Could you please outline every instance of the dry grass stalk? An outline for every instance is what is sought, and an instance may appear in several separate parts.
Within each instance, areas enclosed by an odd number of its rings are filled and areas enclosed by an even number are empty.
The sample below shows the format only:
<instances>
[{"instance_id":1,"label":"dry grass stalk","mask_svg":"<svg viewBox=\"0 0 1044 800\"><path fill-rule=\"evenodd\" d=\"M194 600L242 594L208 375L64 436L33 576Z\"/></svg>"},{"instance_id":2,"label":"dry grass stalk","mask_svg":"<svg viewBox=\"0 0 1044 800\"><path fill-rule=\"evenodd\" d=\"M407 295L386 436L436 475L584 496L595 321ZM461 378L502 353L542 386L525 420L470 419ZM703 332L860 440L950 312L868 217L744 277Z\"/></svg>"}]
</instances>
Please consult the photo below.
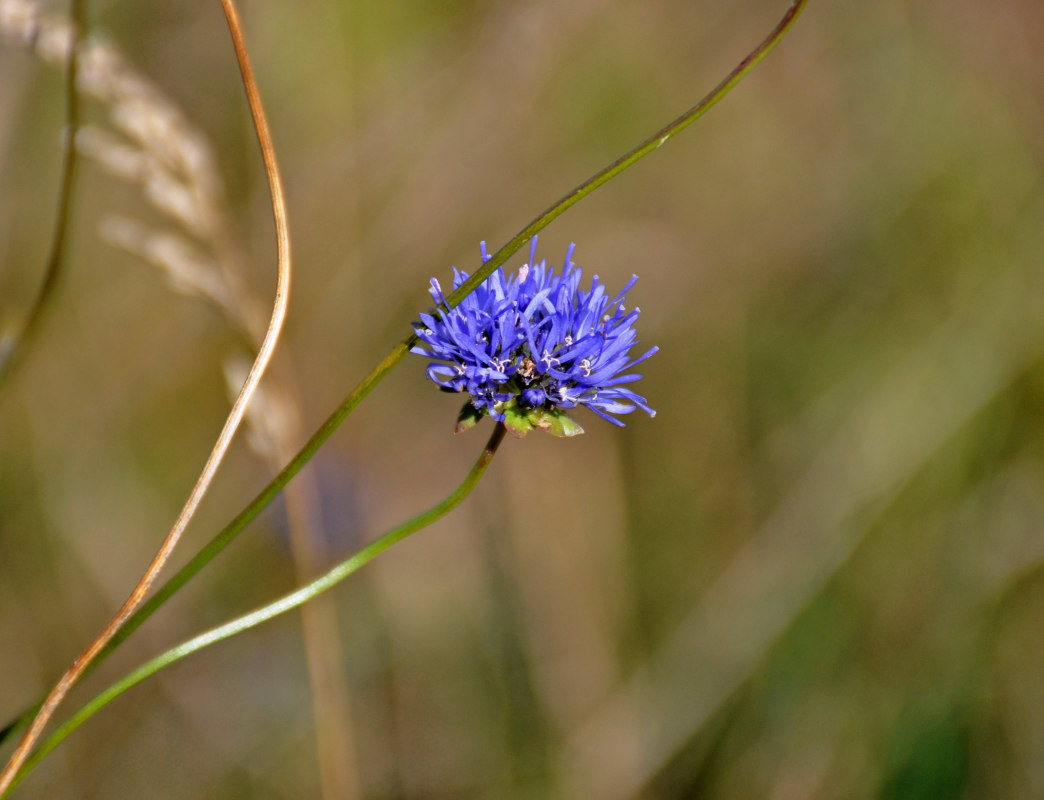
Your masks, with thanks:
<instances>
[{"instance_id":1,"label":"dry grass stalk","mask_svg":"<svg viewBox=\"0 0 1044 800\"><path fill-rule=\"evenodd\" d=\"M77 51L77 90L108 108L111 131L96 125L82 127L75 140L79 152L122 181L138 186L152 207L176 229L168 232L124 216L113 216L102 222L101 237L158 268L174 291L197 297L218 308L255 348L265 333L268 304L258 296L246 274L247 252L229 217L217 158L207 138L155 84L138 73L110 41L93 35L82 38ZM336 608L328 598L320 599L324 609L302 608L325 797L356 797L355 776L328 762L333 758L345 764L345 748L353 744L345 693L331 690L343 681ZM248 444L272 469L279 469L295 450L300 437L298 405L291 385L273 375L263 392L259 388L246 412ZM0 36L9 44L29 50L50 66L65 66L76 40L73 22L28 0L0 0ZM288 505L299 510L289 522L298 574L308 574L320 559L315 544L319 537L315 511L301 512L308 502L319 502L316 490L299 484L312 480L302 474L288 490ZM238 363L227 369L234 397L243 385L251 366Z\"/></svg>"}]
</instances>

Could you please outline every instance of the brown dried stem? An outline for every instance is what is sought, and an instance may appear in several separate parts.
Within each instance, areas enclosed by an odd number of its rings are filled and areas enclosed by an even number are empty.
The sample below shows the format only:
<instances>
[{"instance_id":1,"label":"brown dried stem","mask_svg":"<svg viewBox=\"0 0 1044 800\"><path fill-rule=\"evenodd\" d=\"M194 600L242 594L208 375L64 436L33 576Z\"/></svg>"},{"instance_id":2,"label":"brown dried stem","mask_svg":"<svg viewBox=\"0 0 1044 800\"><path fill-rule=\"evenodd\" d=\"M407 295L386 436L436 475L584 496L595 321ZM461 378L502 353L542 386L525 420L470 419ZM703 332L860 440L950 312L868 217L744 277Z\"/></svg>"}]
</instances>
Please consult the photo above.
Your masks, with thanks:
<instances>
[{"instance_id":1,"label":"brown dried stem","mask_svg":"<svg viewBox=\"0 0 1044 800\"><path fill-rule=\"evenodd\" d=\"M178 517L155 556L128 598L110 621L83 652L75 659L50 692L0 775L0 797L5 793L56 709L93 660L141 604L176 546L207 490L244 416L247 405L271 359L280 335L288 304L291 269L290 258L290 242L284 194L274 148L246 48L238 14L232 0L221 0L229 29L258 140L270 188L277 241L278 271L276 294L267 332L252 367L198 480Z\"/></svg>"}]
</instances>

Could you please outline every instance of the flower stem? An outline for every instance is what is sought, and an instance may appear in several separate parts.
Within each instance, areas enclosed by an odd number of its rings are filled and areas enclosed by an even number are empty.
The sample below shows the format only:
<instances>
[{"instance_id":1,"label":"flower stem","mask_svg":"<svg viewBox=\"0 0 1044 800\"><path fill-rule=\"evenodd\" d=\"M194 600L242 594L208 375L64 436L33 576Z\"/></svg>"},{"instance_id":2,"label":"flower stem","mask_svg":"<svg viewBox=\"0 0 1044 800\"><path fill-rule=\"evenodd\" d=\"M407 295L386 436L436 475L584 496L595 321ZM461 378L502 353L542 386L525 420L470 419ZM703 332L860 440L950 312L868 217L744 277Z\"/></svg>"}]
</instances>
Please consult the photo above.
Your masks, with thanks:
<instances>
[{"instance_id":1,"label":"flower stem","mask_svg":"<svg viewBox=\"0 0 1044 800\"><path fill-rule=\"evenodd\" d=\"M11 790L47 755L71 733L112 700L160 670L201 649L249 629L305 603L333 587L395 544L438 520L462 502L470 493L484 474L504 438L506 428L498 423L480 456L462 482L450 495L428 510L386 533L312 582L256 610L197 636L152 659L106 689L86 704L52 733L26 761L11 783Z\"/></svg>"}]
</instances>

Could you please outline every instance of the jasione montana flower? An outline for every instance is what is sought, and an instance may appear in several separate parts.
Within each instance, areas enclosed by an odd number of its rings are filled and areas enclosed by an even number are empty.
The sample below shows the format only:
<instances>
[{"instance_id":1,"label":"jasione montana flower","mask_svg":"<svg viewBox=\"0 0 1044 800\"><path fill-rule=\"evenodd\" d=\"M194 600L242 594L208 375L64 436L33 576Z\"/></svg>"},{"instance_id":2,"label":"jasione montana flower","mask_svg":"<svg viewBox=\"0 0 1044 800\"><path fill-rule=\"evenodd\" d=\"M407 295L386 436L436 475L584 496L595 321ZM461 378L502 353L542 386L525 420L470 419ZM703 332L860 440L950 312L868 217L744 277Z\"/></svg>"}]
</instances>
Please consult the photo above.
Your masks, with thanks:
<instances>
[{"instance_id":1,"label":"jasione montana flower","mask_svg":"<svg viewBox=\"0 0 1044 800\"><path fill-rule=\"evenodd\" d=\"M621 300L637 279L635 275L614 299L595 275L588 290L581 287L581 269L572 262L574 244L567 249L565 266L560 275L543 260L535 262L536 241L534 237L529 262L509 276L500 267L456 307L446 312L445 296L438 281L432 278L430 293L439 308L421 316L414 329L421 343L411 351L432 358L426 375L446 391L465 392L471 397L458 422L458 431L472 426L484 413L503 423L518 437L537 427L563 437L584 432L564 411L582 405L616 425L624 425L615 417L639 408L654 416L645 399L627 387L642 376L628 371L658 351L655 346L633 360L629 351L638 342L633 326L640 309L626 310ZM466 280L469 275L454 268L454 290ZM483 263L489 259L484 241L481 246Z\"/></svg>"}]
</instances>

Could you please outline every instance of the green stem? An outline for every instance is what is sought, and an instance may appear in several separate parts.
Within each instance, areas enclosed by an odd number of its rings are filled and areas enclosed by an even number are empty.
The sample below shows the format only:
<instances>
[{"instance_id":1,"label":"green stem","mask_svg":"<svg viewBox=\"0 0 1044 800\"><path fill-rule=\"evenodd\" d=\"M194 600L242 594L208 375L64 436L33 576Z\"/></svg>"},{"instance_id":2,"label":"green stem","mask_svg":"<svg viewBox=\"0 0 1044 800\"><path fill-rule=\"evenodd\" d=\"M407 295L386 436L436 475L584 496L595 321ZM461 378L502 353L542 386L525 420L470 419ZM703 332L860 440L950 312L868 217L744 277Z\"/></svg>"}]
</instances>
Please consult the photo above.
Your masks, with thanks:
<instances>
[{"instance_id":1,"label":"green stem","mask_svg":"<svg viewBox=\"0 0 1044 800\"><path fill-rule=\"evenodd\" d=\"M492 256L490 260L473 274L447 298L446 308L452 309L532 237L573 205L659 147L704 114L728 94L775 46L789 30L809 0L792 0L791 6L771 33L732 70L722 81L695 105L609 165L579 185L533 220Z\"/></svg>"},{"instance_id":2,"label":"green stem","mask_svg":"<svg viewBox=\"0 0 1044 800\"><path fill-rule=\"evenodd\" d=\"M275 497L312 457L350 413L401 360L418 340L412 333L401 341L347 397L283 469L247 506L145 603L133 615L92 663L92 669L136 630L161 606L231 542ZM447 308L455 307L488 276L516 252L534 235L574 204L657 148L669 138L693 122L723 98L784 36L809 0L794 0L785 15L769 36L733 69L726 78L694 106L631 150L578 186L538 216L502 247L463 284L447 298ZM0 743L33 716L24 714L0 732Z\"/></svg>"},{"instance_id":3,"label":"green stem","mask_svg":"<svg viewBox=\"0 0 1044 800\"><path fill-rule=\"evenodd\" d=\"M197 636L152 659L106 689L86 704L49 736L25 763L11 785L12 790L45 757L77 728L115 698L162 669L208 646L245 631L279 615L298 607L333 587L395 544L438 520L462 502L470 493L484 474L505 436L505 427L498 422L482 453L460 485L446 498L430 509L388 532L310 583L254 611Z\"/></svg>"}]
</instances>

